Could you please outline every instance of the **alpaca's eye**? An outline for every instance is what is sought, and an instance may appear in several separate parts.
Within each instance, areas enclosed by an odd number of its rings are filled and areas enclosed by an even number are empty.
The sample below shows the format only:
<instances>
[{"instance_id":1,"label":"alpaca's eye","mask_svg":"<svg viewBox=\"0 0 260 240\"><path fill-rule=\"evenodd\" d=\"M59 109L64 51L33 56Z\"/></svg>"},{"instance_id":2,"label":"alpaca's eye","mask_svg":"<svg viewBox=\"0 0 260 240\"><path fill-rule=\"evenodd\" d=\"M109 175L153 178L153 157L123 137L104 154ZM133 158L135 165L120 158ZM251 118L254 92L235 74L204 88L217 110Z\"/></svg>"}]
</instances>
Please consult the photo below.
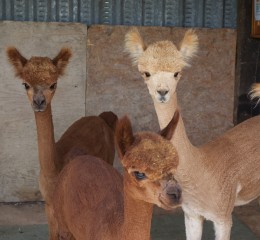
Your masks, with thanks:
<instances>
[{"instance_id":1,"label":"alpaca's eye","mask_svg":"<svg viewBox=\"0 0 260 240\"><path fill-rule=\"evenodd\" d=\"M179 74L179 72L175 72L177 73L174 73L174 77L177 77Z\"/></svg>"},{"instance_id":2,"label":"alpaca's eye","mask_svg":"<svg viewBox=\"0 0 260 240\"><path fill-rule=\"evenodd\" d=\"M134 170L133 174L137 180L142 180L146 178L145 174L141 172L135 171Z\"/></svg>"},{"instance_id":3,"label":"alpaca's eye","mask_svg":"<svg viewBox=\"0 0 260 240\"><path fill-rule=\"evenodd\" d=\"M148 72L144 72L143 75L146 77L150 77L152 75Z\"/></svg>"},{"instance_id":4,"label":"alpaca's eye","mask_svg":"<svg viewBox=\"0 0 260 240\"><path fill-rule=\"evenodd\" d=\"M55 90L57 86L57 83L55 83L51 85L50 88L51 90Z\"/></svg>"},{"instance_id":5,"label":"alpaca's eye","mask_svg":"<svg viewBox=\"0 0 260 240\"><path fill-rule=\"evenodd\" d=\"M25 84L25 82L21 84L25 85L24 86L27 91L30 87L26 82Z\"/></svg>"}]
</instances>

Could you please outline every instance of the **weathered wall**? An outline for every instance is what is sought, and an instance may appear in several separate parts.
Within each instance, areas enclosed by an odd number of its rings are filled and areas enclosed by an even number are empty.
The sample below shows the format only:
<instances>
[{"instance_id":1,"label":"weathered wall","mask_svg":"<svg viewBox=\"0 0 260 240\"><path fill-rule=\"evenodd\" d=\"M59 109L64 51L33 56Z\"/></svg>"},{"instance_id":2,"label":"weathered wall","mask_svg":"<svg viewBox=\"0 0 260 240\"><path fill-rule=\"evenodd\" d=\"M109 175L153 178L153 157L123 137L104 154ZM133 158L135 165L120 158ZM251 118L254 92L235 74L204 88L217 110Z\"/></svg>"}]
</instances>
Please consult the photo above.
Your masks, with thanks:
<instances>
[{"instance_id":1,"label":"weathered wall","mask_svg":"<svg viewBox=\"0 0 260 240\"><path fill-rule=\"evenodd\" d=\"M120 117L127 113L134 124L134 130L159 130L158 124L152 101L147 89L136 68L132 67L130 59L123 51L123 39L128 27L116 26L92 26L87 30L83 25L75 24L1 22L0 27L1 36L0 43L0 79L2 86L0 93L0 121L1 131L0 142L1 146L0 161L0 201L24 201L40 199L37 180L38 172L38 161L36 135L34 117L23 88L18 80L14 79L14 74L6 59L4 50L7 45L16 45L27 58L33 55L41 55L54 56L63 45L72 47L74 56L66 72L66 76L60 81L53 103L53 111L56 140L72 122L84 114L89 115L98 114L103 111L112 110ZM232 126L233 117L234 78L236 31L226 29L197 29L200 43L200 51L191 68L185 71L177 89L179 101L186 125L188 134L196 145L206 142ZM178 44L184 34L185 28L140 27L140 31L148 44L157 40L168 39ZM87 81L86 80L86 63L87 61ZM85 94L85 86L87 82L87 88ZM117 162L116 167L120 168Z\"/></svg>"},{"instance_id":2,"label":"weathered wall","mask_svg":"<svg viewBox=\"0 0 260 240\"><path fill-rule=\"evenodd\" d=\"M73 52L73 57L66 71L65 75L58 83L58 89L53 100L53 111L56 139L58 139L68 126L74 121L85 114L85 91L86 69L86 41L87 29L85 25L79 24L43 23L0 22L0 80L1 84L0 93L0 150L0 201L29 201L42 199L38 189L38 174L39 170L37 144L36 131L34 115L20 80L15 78L13 69L7 61L5 51L7 46L16 46L25 57L29 58L33 55L54 57L59 51L62 46L70 46Z\"/></svg>"}]
</instances>

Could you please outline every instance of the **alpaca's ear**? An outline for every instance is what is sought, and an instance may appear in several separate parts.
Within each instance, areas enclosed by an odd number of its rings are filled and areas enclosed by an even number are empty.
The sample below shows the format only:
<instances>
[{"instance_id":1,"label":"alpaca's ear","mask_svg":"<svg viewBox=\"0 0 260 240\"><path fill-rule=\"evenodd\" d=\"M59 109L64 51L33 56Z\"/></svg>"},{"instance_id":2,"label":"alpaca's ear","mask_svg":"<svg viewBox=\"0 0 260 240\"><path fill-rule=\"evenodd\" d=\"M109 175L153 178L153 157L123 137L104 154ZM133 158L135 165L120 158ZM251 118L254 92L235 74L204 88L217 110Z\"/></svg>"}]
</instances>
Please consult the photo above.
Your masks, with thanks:
<instances>
[{"instance_id":1,"label":"alpaca's ear","mask_svg":"<svg viewBox=\"0 0 260 240\"><path fill-rule=\"evenodd\" d=\"M174 133L178 123L179 119L179 110L177 109L174 114L173 118L172 119L166 127L162 130L161 129L160 135L164 138L168 140L172 140L171 139Z\"/></svg>"},{"instance_id":2,"label":"alpaca's ear","mask_svg":"<svg viewBox=\"0 0 260 240\"><path fill-rule=\"evenodd\" d=\"M260 84L258 83L255 84L254 83L250 92L249 92L251 100L256 98L260 98Z\"/></svg>"},{"instance_id":3,"label":"alpaca's ear","mask_svg":"<svg viewBox=\"0 0 260 240\"><path fill-rule=\"evenodd\" d=\"M198 47L199 45L198 41L198 37L194 30L190 29L186 32L181 44L180 51L184 59L187 64L188 67L189 65L189 60L194 56L195 56L198 51Z\"/></svg>"},{"instance_id":4,"label":"alpaca's ear","mask_svg":"<svg viewBox=\"0 0 260 240\"><path fill-rule=\"evenodd\" d=\"M117 124L115 134L115 138L118 151L120 158L124 158L123 157L128 149L133 143L134 142L134 138L132 128L131 123L127 116L125 116L117 122Z\"/></svg>"},{"instance_id":5,"label":"alpaca's ear","mask_svg":"<svg viewBox=\"0 0 260 240\"><path fill-rule=\"evenodd\" d=\"M27 63L27 59L21 55L19 51L14 47L8 47L6 51L8 58L9 62L13 65L16 73L16 76L22 77L22 73L24 65Z\"/></svg>"},{"instance_id":6,"label":"alpaca's ear","mask_svg":"<svg viewBox=\"0 0 260 240\"><path fill-rule=\"evenodd\" d=\"M140 56L144 51L146 48L142 38L137 28L135 27L134 27L130 29L125 36L125 51L129 53L134 65L136 65Z\"/></svg>"},{"instance_id":7,"label":"alpaca's ear","mask_svg":"<svg viewBox=\"0 0 260 240\"><path fill-rule=\"evenodd\" d=\"M72 55L71 50L67 48L62 48L58 54L54 59L52 59L53 64L57 67L58 71L59 76L60 75L63 75L66 67L67 66Z\"/></svg>"},{"instance_id":8,"label":"alpaca's ear","mask_svg":"<svg viewBox=\"0 0 260 240\"><path fill-rule=\"evenodd\" d=\"M102 118L113 131L115 131L116 126L118 119L117 115L110 111L108 112L103 112L98 116Z\"/></svg>"}]
</instances>

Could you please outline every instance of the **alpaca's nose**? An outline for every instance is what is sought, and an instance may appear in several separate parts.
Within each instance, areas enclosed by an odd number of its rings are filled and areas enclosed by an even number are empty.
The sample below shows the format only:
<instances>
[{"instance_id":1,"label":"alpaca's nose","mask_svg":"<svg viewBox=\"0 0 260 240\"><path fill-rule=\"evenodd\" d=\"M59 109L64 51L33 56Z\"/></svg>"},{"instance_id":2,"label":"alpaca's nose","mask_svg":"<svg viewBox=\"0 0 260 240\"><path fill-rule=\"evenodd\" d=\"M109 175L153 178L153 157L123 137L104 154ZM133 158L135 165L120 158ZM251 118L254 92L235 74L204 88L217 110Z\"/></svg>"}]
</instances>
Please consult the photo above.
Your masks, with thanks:
<instances>
[{"instance_id":1,"label":"alpaca's nose","mask_svg":"<svg viewBox=\"0 0 260 240\"><path fill-rule=\"evenodd\" d=\"M158 93L162 96L164 96L170 91L164 90L157 90L157 94Z\"/></svg>"},{"instance_id":2,"label":"alpaca's nose","mask_svg":"<svg viewBox=\"0 0 260 240\"><path fill-rule=\"evenodd\" d=\"M33 104L38 107L44 106L46 102L44 95L37 95L33 97Z\"/></svg>"},{"instance_id":3,"label":"alpaca's nose","mask_svg":"<svg viewBox=\"0 0 260 240\"><path fill-rule=\"evenodd\" d=\"M166 192L168 196L169 197L173 200L175 201L179 201L181 198L181 190L179 186L171 186L167 188Z\"/></svg>"}]
</instances>

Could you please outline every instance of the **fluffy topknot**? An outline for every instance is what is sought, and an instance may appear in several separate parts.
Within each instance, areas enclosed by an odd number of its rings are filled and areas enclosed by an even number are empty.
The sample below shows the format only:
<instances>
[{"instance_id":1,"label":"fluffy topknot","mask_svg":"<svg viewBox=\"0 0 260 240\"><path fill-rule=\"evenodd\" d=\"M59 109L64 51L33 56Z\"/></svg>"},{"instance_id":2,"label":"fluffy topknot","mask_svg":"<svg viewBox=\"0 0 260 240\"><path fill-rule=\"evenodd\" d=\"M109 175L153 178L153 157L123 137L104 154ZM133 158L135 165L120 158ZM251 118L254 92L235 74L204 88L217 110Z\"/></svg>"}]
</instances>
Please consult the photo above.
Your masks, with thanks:
<instances>
[{"instance_id":1,"label":"fluffy topknot","mask_svg":"<svg viewBox=\"0 0 260 240\"><path fill-rule=\"evenodd\" d=\"M128 169L135 169L146 174L150 180L157 180L161 178L166 174L175 172L179 163L179 159L176 150L170 142L159 135L153 133L143 132L135 135L135 140L133 144L126 153L122 161L123 166Z\"/></svg>"}]
</instances>

